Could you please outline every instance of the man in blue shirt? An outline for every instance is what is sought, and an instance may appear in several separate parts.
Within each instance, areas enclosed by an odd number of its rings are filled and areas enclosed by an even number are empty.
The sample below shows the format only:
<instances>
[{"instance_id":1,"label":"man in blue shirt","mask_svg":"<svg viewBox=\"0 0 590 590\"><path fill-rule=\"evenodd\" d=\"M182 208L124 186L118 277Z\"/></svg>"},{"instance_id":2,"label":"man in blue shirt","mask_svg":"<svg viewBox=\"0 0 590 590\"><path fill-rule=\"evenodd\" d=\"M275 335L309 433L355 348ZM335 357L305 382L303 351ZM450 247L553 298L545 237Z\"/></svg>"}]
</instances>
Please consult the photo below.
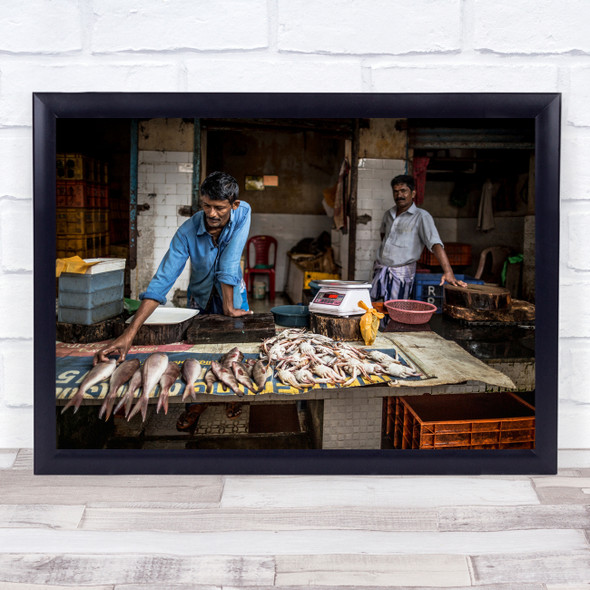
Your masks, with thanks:
<instances>
[{"instance_id":1,"label":"man in blue shirt","mask_svg":"<svg viewBox=\"0 0 590 590\"><path fill-rule=\"evenodd\" d=\"M398 175L391 182L395 205L384 214L380 230L382 242L377 253L372 282L371 298L375 300L408 299L412 290L416 271L416 263L420 259L424 246L434 253L443 270L440 286L447 282L453 285L467 286L464 282L456 279L431 215L426 211L417 207L414 202L416 193L413 177L408 175Z\"/></svg>"},{"instance_id":2,"label":"man in blue shirt","mask_svg":"<svg viewBox=\"0 0 590 590\"><path fill-rule=\"evenodd\" d=\"M238 199L239 189L237 182L231 175L223 172L213 172L206 177L200 188L200 203L202 208L179 228L172 239L169 249L145 291L138 296L142 301L131 323L119 337L95 354L94 363L108 360L108 354L119 354L119 363L124 360L139 329L158 306L166 302L166 296L190 259L191 273L187 294L188 306L204 313L223 314L234 318L253 313L248 308L246 288L242 276L240 261L248 236L251 218L251 207Z\"/></svg>"}]
</instances>

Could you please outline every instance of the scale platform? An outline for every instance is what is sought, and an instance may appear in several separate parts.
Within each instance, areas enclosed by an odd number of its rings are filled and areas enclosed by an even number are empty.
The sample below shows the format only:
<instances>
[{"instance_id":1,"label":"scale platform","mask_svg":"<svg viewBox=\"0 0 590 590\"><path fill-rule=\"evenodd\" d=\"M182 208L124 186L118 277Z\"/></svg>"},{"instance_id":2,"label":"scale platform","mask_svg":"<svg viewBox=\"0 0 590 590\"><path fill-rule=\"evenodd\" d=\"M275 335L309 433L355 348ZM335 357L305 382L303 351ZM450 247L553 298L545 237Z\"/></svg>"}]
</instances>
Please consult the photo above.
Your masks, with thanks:
<instances>
[{"instance_id":1,"label":"scale platform","mask_svg":"<svg viewBox=\"0 0 590 590\"><path fill-rule=\"evenodd\" d=\"M309 305L309 311L313 313L345 317L353 315L361 315L367 311L358 305L359 300L364 302L368 308L372 307L370 295L371 284L363 281L322 280L324 281L317 281L319 289L313 300Z\"/></svg>"}]
</instances>

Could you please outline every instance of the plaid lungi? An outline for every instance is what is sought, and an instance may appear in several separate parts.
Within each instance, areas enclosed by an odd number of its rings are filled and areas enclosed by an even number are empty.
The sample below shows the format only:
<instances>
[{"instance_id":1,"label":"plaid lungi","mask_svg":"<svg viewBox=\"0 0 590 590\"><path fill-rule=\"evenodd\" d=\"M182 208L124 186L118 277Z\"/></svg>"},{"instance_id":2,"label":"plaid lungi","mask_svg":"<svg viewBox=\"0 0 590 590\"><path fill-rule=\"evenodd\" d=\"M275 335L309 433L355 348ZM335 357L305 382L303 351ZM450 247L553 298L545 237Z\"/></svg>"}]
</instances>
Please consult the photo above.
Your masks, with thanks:
<instances>
[{"instance_id":1,"label":"plaid lungi","mask_svg":"<svg viewBox=\"0 0 590 590\"><path fill-rule=\"evenodd\" d=\"M393 267L383 266L375 262L373 272L372 287L370 295L372 300L381 300L386 301L396 299L410 299L415 277L416 269L416 262L401 266Z\"/></svg>"}]
</instances>

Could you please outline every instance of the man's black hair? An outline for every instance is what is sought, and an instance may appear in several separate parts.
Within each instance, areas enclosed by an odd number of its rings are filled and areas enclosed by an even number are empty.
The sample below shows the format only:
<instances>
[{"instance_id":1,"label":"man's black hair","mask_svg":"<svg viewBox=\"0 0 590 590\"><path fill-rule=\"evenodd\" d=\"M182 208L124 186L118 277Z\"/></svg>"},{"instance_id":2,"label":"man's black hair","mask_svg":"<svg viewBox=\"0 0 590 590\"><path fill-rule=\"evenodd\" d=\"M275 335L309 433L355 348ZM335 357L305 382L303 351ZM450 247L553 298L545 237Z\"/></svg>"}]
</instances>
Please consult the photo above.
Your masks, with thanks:
<instances>
[{"instance_id":1,"label":"man's black hair","mask_svg":"<svg viewBox=\"0 0 590 590\"><path fill-rule=\"evenodd\" d=\"M391 184L392 190L395 184L406 184L411 191L415 191L415 182L413 176L409 175L398 175L392 179Z\"/></svg>"},{"instance_id":2,"label":"man's black hair","mask_svg":"<svg viewBox=\"0 0 590 590\"><path fill-rule=\"evenodd\" d=\"M231 205L239 196L239 187L236 179L229 174L224 172L216 171L209 174L202 183L200 189L200 194L208 197L212 200L227 200Z\"/></svg>"}]
</instances>

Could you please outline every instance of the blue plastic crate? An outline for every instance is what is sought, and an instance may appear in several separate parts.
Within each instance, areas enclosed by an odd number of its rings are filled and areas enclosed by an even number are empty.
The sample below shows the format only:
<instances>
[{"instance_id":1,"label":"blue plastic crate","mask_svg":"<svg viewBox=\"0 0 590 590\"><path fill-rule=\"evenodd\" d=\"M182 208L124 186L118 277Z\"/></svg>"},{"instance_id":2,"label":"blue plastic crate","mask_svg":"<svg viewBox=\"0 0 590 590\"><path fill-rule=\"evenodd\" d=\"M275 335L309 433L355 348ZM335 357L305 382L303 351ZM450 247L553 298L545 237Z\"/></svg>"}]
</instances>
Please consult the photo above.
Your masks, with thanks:
<instances>
[{"instance_id":1,"label":"blue plastic crate","mask_svg":"<svg viewBox=\"0 0 590 590\"><path fill-rule=\"evenodd\" d=\"M94 324L119 315L124 310L124 270L115 270L94 274L62 273L59 278L58 301L58 322L88 325Z\"/></svg>"},{"instance_id":2,"label":"blue plastic crate","mask_svg":"<svg viewBox=\"0 0 590 590\"><path fill-rule=\"evenodd\" d=\"M442 277L442 273L416 273L413 294L414 299L431 303L437 306L437 313L442 313L443 295L443 286L439 286ZM456 278L470 284L484 284L483 280L477 279L461 274L455 274Z\"/></svg>"}]
</instances>

